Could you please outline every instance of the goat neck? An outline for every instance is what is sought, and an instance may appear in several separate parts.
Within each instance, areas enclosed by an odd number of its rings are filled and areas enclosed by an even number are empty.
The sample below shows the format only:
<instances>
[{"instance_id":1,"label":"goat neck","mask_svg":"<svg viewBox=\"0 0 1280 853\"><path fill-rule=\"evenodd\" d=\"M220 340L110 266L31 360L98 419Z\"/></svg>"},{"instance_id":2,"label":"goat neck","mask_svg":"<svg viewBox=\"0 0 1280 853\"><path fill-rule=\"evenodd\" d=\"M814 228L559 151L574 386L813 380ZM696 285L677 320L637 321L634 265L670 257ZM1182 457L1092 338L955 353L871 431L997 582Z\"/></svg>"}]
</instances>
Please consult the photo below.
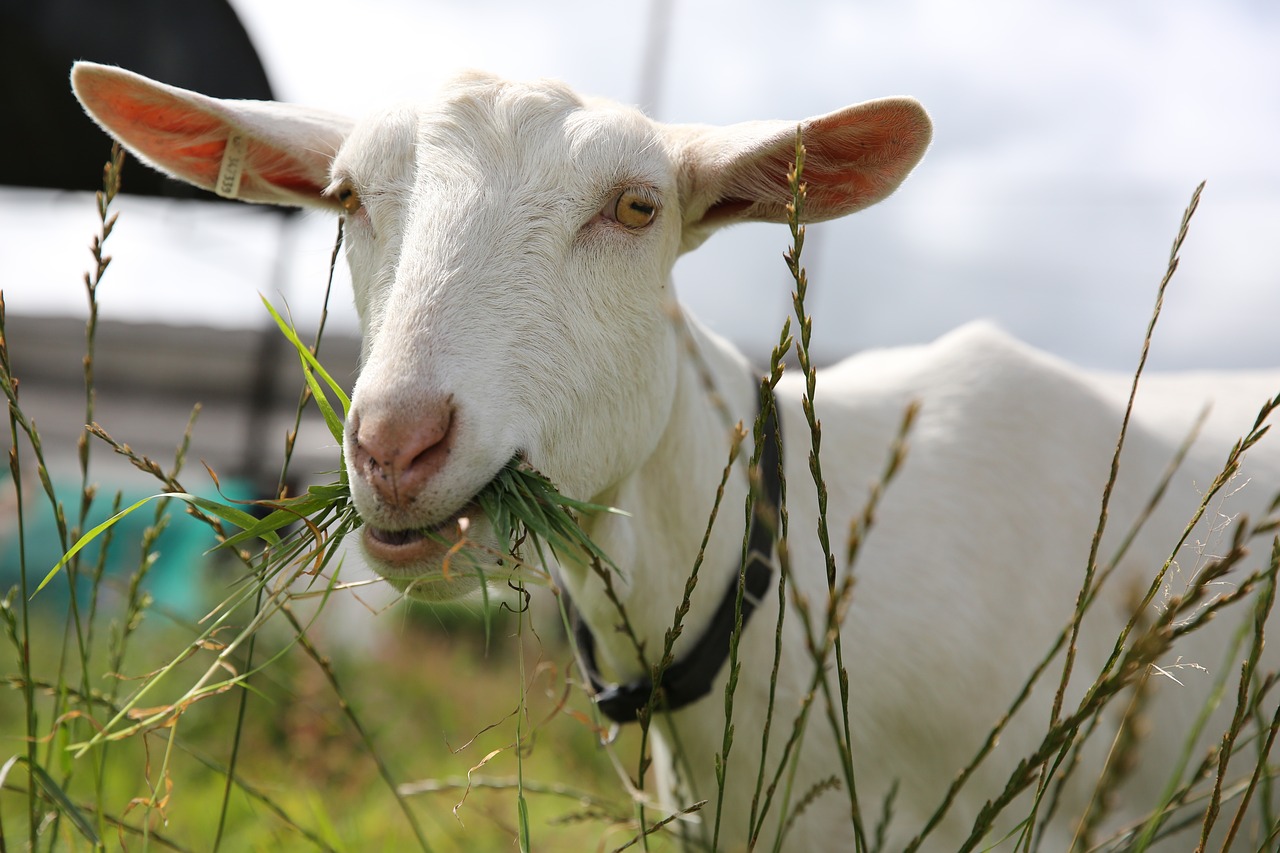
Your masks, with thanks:
<instances>
[{"instance_id":1,"label":"goat neck","mask_svg":"<svg viewBox=\"0 0 1280 853\"><path fill-rule=\"evenodd\" d=\"M596 498L598 502L624 507L629 515L601 514L586 519L583 527L619 568L612 587L650 663L656 662L696 561L731 447L733 423L740 421L749 433L756 410L758 381L747 362L731 345L692 319L679 314L672 322L688 330L687 345L681 347L670 417L654 452L629 476ZM702 632L739 567L745 522L742 510L747 492L746 460L751 446L750 433L725 484L720 510L705 551L683 631L673 650L677 658ZM566 563L562 568L566 588L595 637L600 661L622 679L642 675L634 641L622 629L617 605L609 599L603 580L587 565Z\"/></svg>"}]
</instances>

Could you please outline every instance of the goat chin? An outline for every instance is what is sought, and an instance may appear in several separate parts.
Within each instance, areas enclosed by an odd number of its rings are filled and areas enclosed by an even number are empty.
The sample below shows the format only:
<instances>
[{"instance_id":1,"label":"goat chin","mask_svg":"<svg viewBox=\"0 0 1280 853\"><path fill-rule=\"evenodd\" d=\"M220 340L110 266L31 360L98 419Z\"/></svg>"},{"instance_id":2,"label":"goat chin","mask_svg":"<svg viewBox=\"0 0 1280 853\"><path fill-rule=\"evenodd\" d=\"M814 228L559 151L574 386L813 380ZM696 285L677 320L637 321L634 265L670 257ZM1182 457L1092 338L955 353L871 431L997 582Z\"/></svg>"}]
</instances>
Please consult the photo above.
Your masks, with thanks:
<instances>
[{"instance_id":1,"label":"goat chin","mask_svg":"<svg viewBox=\"0 0 1280 853\"><path fill-rule=\"evenodd\" d=\"M440 542L413 531L410 507L449 510L466 502L517 449L572 497L616 506L628 513L588 520L590 534L621 570L609 590L596 573L565 565L561 579L595 638L601 665L626 680L647 675L634 643L654 660L686 596L690 605L672 654L684 656L706 627L741 564L744 518L748 481L740 462L723 482L723 512L707 531L737 421L752 422L760 383L736 349L683 314L670 281L676 259L728 223L787 220L798 129L806 149L806 222L841 217L887 198L922 158L933 131L923 107L906 97L875 100L802 121L753 122L723 127L661 124L626 106L581 97L557 82L517 83L475 73L455 80L430 102L376 112L357 121L287 104L218 100L106 66L78 63L71 74L76 95L99 124L147 163L188 182L246 201L320 208L341 215L365 350L347 429L353 493L365 501L364 554L387 581L413 598L444 601L477 589L506 548L474 518L463 550L453 529ZM721 849L740 849L784 830L788 850L853 849L844 749L854 756L862 813L873 814L895 796L885 849L900 849L949 801L923 850L955 850L1042 742L1051 720L1065 719L1106 666L1127 623L1150 625L1247 515L1264 520L1280 487L1280 456L1267 441L1252 450L1235 488L1176 552L1164 593L1137 610L1231 447L1280 383L1280 374L1147 377L1137 398L1100 546L1090 550L1128 395L1128 379L1088 372L1044 355L985 325L968 326L927 345L861 353L818 378L823 495L810 475L806 377L784 378L777 390L790 520L788 596L761 601L742 636L732 725L742 733L724 758L726 666L706 698L656 720L654 734L663 802L673 810L709 801L684 831L708 848L716 825ZM1214 681L1191 669L1179 681L1142 686L1148 717L1128 730L1122 713L1091 716L1068 783L1051 785L1036 828L1045 849L1068 850L1121 735L1150 727L1122 785L1116 777L1108 825L1125 826L1157 808L1179 757L1217 742L1231 715L1221 708L1191 744ZM820 499L835 531L862 517L870 493L880 500L858 554L855 585L839 635L846 672L836 676L802 625L829 600L828 555L815 537ZM1073 652L1075 677L1059 696L1054 675L1022 692L1074 613L1091 555L1121 555L1092 594ZM1242 652L1228 657L1239 621L1220 611L1211 625L1177 641L1168 659L1237 668ZM755 825L758 780L784 774L800 819L785 823L777 806ZM849 688L845 721L814 711L803 739L787 741L806 697L837 695ZM1013 834L1040 803L1033 779L988 831L989 840ZM920 407L895 479L881 495L877 488L909 405ZM977 753L985 756L956 793L949 784ZM1168 465L1193 429L1200 432L1173 475ZM1015 701L1022 704L989 745L988 734ZM617 630L619 603L627 609L628 633ZM1195 415L1210 401L1213 414L1197 428ZM1274 670L1274 644L1260 665ZM1161 849L1189 850L1184 837Z\"/></svg>"}]
</instances>

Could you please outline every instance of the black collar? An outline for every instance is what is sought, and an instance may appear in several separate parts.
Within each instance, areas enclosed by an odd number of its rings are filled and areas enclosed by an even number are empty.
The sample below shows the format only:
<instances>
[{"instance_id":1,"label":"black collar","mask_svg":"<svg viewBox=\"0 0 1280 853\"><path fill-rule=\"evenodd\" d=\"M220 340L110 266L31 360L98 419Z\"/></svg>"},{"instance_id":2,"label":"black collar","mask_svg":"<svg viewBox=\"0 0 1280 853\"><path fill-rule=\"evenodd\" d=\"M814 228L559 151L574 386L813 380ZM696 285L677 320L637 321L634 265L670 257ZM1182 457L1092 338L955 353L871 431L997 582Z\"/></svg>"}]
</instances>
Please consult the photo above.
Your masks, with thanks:
<instances>
[{"instance_id":1,"label":"black collar","mask_svg":"<svg viewBox=\"0 0 1280 853\"><path fill-rule=\"evenodd\" d=\"M781 440L775 404L770 406L763 430L760 469L765 494L759 497L750 522L749 547L745 570L730 584L706 630L684 658L675 662L664 671L659 691L658 707L675 712L709 694L716 677L729 657L731 637L736 619L736 606L740 576L744 582L741 610L744 629L755 608L768 592L773 572L772 559L780 496L779 466ZM617 723L634 722L639 710L647 705L653 690L652 676L646 675L624 684L609 684L604 681L596 664L594 636L566 596L565 601L570 613L583 667L595 694L595 702L605 716ZM761 523L759 516L768 513L767 523Z\"/></svg>"}]
</instances>

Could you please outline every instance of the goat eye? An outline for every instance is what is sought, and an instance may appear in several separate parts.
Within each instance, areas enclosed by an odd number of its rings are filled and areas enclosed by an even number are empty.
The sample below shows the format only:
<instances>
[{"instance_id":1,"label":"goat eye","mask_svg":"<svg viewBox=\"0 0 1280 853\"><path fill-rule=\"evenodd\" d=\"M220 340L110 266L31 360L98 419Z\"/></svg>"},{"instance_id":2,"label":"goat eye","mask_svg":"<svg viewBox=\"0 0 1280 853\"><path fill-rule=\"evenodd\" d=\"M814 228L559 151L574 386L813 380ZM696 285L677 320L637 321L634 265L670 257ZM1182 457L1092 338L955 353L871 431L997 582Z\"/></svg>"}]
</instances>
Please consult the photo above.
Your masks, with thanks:
<instances>
[{"instance_id":1,"label":"goat eye","mask_svg":"<svg viewBox=\"0 0 1280 853\"><path fill-rule=\"evenodd\" d=\"M342 208L348 215L352 215L358 212L362 208L362 203L359 194L349 181L343 181L334 192L334 196Z\"/></svg>"},{"instance_id":2,"label":"goat eye","mask_svg":"<svg viewBox=\"0 0 1280 853\"><path fill-rule=\"evenodd\" d=\"M640 229L649 225L656 217L659 206L652 192L640 189L628 189L621 192L603 212L607 218L629 228Z\"/></svg>"}]
</instances>

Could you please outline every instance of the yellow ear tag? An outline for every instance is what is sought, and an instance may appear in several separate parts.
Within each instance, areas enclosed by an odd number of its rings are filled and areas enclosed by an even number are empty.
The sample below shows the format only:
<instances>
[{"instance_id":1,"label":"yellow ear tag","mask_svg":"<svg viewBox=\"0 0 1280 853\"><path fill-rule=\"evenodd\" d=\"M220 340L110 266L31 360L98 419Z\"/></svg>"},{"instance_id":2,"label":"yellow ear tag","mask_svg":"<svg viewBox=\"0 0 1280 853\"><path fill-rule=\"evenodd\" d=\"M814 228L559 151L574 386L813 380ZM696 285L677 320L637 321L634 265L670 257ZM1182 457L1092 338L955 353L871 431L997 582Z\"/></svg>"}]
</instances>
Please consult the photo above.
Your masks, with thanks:
<instances>
[{"instance_id":1,"label":"yellow ear tag","mask_svg":"<svg viewBox=\"0 0 1280 853\"><path fill-rule=\"evenodd\" d=\"M214 188L216 194L224 198L237 199L244 167L247 142L244 136L239 133L232 133L228 138L217 179Z\"/></svg>"}]
</instances>

